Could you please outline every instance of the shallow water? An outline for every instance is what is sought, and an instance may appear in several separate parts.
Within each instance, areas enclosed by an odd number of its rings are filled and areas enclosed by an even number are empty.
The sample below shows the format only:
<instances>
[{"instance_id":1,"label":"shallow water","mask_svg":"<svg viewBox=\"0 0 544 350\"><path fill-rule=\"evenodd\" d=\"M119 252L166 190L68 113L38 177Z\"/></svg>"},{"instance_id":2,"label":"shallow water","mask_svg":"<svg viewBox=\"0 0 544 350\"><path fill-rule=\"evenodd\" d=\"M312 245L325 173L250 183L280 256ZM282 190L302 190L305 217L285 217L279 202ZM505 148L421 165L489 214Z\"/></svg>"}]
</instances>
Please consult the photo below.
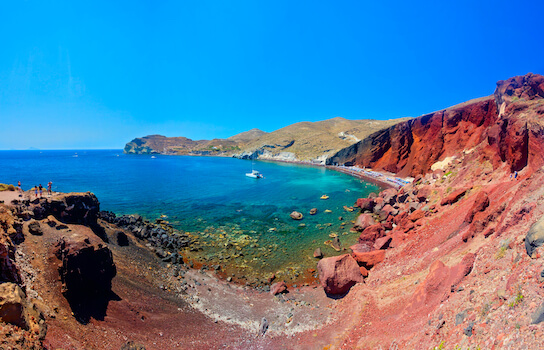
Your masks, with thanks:
<instances>
[{"instance_id":1,"label":"shallow water","mask_svg":"<svg viewBox=\"0 0 544 350\"><path fill-rule=\"evenodd\" d=\"M16 184L20 180L24 189L52 181L55 192L90 191L96 194L101 203L101 209L121 214L137 213L152 221L164 214L169 222L178 229L189 232L200 241L202 250L195 252L183 252L186 257L209 266L221 264L222 273L250 283L267 278L271 273L290 281L309 280L315 273L316 260L312 256L313 250L319 246L327 256L340 254L323 243L336 233L345 247L356 242L358 236L348 231L357 212L347 212L342 206L352 206L356 199L380 190L377 186L325 168L283 163L241 160L230 158L175 156L124 155L121 150L95 150L91 151L0 151L0 182ZM265 175L265 179L255 179L244 176L252 167ZM288 215L294 210L302 212L305 218L300 221L292 220ZM311 208L318 208L317 215L308 215ZM330 197L327 201L319 198L325 193Z\"/></svg>"}]
</instances>

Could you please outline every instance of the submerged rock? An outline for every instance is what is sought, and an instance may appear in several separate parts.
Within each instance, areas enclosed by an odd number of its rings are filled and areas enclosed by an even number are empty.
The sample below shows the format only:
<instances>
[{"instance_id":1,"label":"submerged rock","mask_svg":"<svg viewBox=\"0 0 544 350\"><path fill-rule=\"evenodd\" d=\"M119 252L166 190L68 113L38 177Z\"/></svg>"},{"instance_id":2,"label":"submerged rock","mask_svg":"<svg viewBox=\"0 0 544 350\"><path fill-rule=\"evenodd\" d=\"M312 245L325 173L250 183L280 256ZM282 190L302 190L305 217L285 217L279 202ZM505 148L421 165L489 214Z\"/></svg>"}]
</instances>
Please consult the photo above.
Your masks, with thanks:
<instances>
[{"instance_id":1,"label":"submerged rock","mask_svg":"<svg viewBox=\"0 0 544 350\"><path fill-rule=\"evenodd\" d=\"M323 258L323 255L324 257L322 250L321 252L321 247L320 249L319 247L315 249L313 253L313 257L315 258L319 258L319 259Z\"/></svg>"},{"instance_id":2,"label":"submerged rock","mask_svg":"<svg viewBox=\"0 0 544 350\"><path fill-rule=\"evenodd\" d=\"M311 210L310 208L309 214L311 215L315 215L317 212L317 208L312 208Z\"/></svg>"},{"instance_id":3,"label":"submerged rock","mask_svg":"<svg viewBox=\"0 0 544 350\"><path fill-rule=\"evenodd\" d=\"M291 218L295 220L299 220L303 219L303 214L297 211L293 211L290 215Z\"/></svg>"}]
</instances>

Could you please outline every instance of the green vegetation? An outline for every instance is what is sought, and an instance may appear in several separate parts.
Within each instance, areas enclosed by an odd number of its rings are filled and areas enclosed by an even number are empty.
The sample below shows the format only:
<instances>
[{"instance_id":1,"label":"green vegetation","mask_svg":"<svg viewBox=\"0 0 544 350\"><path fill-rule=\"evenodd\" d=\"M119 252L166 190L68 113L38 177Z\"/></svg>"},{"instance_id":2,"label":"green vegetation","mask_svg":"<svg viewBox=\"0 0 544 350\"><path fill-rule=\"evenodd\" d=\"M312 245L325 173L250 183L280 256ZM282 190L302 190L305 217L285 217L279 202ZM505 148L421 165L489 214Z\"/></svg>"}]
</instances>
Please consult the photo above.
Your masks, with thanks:
<instances>
[{"instance_id":1,"label":"green vegetation","mask_svg":"<svg viewBox=\"0 0 544 350\"><path fill-rule=\"evenodd\" d=\"M433 349L435 350L443 350L445 345L445 341L441 341L439 345L438 346Z\"/></svg>"},{"instance_id":2,"label":"green vegetation","mask_svg":"<svg viewBox=\"0 0 544 350\"><path fill-rule=\"evenodd\" d=\"M521 291L522 290L519 290L514 301L509 304L510 307L513 308L520 304L523 301L524 297Z\"/></svg>"},{"instance_id":3,"label":"green vegetation","mask_svg":"<svg viewBox=\"0 0 544 350\"><path fill-rule=\"evenodd\" d=\"M15 191L16 189L14 185L8 184L10 185L6 184L0 184L0 191Z\"/></svg>"},{"instance_id":4,"label":"green vegetation","mask_svg":"<svg viewBox=\"0 0 544 350\"><path fill-rule=\"evenodd\" d=\"M495 257L497 260L503 258L505 255L508 248L508 246L506 245L502 245L499 250L496 254Z\"/></svg>"},{"instance_id":5,"label":"green vegetation","mask_svg":"<svg viewBox=\"0 0 544 350\"><path fill-rule=\"evenodd\" d=\"M513 97L512 98L512 102L518 101L519 99L519 97L515 96Z\"/></svg>"}]
</instances>

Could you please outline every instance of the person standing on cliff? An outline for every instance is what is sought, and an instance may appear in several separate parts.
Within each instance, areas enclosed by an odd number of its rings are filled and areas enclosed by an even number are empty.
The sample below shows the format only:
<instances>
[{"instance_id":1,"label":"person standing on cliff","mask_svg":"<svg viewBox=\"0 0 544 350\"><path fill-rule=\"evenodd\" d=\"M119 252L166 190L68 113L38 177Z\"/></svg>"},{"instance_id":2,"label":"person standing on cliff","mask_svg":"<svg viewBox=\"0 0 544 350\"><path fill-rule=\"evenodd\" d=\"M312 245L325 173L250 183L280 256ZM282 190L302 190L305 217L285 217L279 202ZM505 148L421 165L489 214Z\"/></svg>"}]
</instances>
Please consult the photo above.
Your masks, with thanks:
<instances>
[{"instance_id":1,"label":"person standing on cliff","mask_svg":"<svg viewBox=\"0 0 544 350\"><path fill-rule=\"evenodd\" d=\"M34 190L36 198L38 198L38 186L34 186Z\"/></svg>"},{"instance_id":2,"label":"person standing on cliff","mask_svg":"<svg viewBox=\"0 0 544 350\"><path fill-rule=\"evenodd\" d=\"M21 182L19 180L18 182L18 186L17 187L19 192L22 192Z\"/></svg>"},{"instance_id":3,"label":"person standing on cliff","mask_svg":"<svg viewBox=\"0 0 544 350\"><path fill-rule=\"evenodd\" d=\"M39 185L39 197L42 198L43 191L43 187L40 183Z\"/></svg>"},{"instance_id":4,"label":"person standing on cliff","mask_svg":"<svg viewBox=\"0 0 544 350\"><path fill-rule=\"evenodd\" d=\"M48 195L51 196L52 194L52 183L50 180L47 185L47 187Z\"/></svg>"}]
</instances>

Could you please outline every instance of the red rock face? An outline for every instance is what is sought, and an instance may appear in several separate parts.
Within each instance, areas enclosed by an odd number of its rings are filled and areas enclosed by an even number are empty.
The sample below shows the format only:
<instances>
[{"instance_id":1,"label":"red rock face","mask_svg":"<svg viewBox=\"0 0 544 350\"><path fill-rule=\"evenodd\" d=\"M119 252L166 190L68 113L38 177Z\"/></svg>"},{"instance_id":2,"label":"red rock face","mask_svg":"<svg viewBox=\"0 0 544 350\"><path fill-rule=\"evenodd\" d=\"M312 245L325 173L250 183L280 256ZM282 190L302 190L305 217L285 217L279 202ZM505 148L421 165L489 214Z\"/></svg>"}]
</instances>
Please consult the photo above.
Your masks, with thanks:
<instances>
[{"instance_id":1,"label":"red rock face","mask_svg":"<svg viewBox=\"0 0 544 350\"><path fill-rule=\"evenodd\" d=\"M359 243L368 242L372 242L372 244L374 243L376 239L381 237L385 234L385 230L381 224L376 224L366 228L361 234L359 238Z\"/></svg>"},{"instance_id":2,"label":"red rock face","mask_svg":"<svg viewBox=\"0 0 544 350\"><path fill-rule=\"evenodd\" d=\"M470 224L473 221L475 214L485 210L489 205L489 200L487 192L483 191L479 193L478 193L476 197L475 201L473 205L467 214L464 221L465 222Z\"/></svg>"},{"instance_id":3,"label":"red rock face","mask_svg":"<svg viewBox=\"0 0 544 350\"><path fill-rule=\"evenodd\" d=\"M401 123L373 134L367 138L345 150L338 152L333 158L339 162L393 172L401 176L415 176L427 173L435 162L481 145L496 168L501 163L507 163L512 171L520 171L529 165L534 171L544 164L544 125L542 121L544 114L544 77L540 75L528 74L498 82L494 96L474 100L450 108Z\"/></svg>"},{"instance_id":4,"label":"red rock face","mask_svg":"<svg viewBox=\"0 0 544 350\"><path fill-rule=\"evenodd\" d=\"M270 294L275 295L282 293L286 291L287 291L287 286L285 282L283 281L275 283L270 287Z\"/></svg>"},{"instance_id":5,"label":"red rock face","mask_svg":"<svg viewBox=\"0 0 544 350\"><path fill-rule=\"evenodd\" d=\"M466 193L468 189L464 188L466 189L460 189L453 192L446 197L442 199L440 204L443 206L455 203Z\"/></svg>"},{"instance_id":6,"label":"red rock face","mask_svg":"<svg viewBox=\"0 0 544 350\"><path fill-rule=\"evenodd\" d=\"M453 267L448 267L438 260L433 263L430 268L429 273L425 279L417 289L407 307L406 311L417 310L423 308L431 307L445 300L448 296L463 279L467 275L472 271L476 255L469 253L463 257L462 261Z\"/></svg>"},{"instance_id":7,"label":"red rock face","mask_svg":"<svg viewBox=\"0 0 544 350\"><path fill-rule=\"evenodd\" d=\"M376 251L366 252L362 253L353 251L352 256L360 265L365 267L366 269L370 269L385 259L385 250L374 250Z\"/></svg>"},{"instance_id":8,"label":"red rock face","mask_svg":"<svg viewBox=\"0 0 544 350\"><path fill-rule=\"evenodd\" d=\"M356 261L348 254L344 254L344 255L322 259L319 263L317 267L321 284L327 294L343 294L349 291L352 286L359 282L363 282L364 279L360 269Z\"/></svg>"},{"instance_id":9,"label":"red rock face","mask_svg":"<svg viewBox=\"0 0 544 350\"><path fill-rule=\"evenodd\" d=\"M356 220L356 221L354 226L356 230L360 232L364 230L368 227L373 225L376 223L372 215L368 214L360 214Z\"/></svg>"}]
</instances>

